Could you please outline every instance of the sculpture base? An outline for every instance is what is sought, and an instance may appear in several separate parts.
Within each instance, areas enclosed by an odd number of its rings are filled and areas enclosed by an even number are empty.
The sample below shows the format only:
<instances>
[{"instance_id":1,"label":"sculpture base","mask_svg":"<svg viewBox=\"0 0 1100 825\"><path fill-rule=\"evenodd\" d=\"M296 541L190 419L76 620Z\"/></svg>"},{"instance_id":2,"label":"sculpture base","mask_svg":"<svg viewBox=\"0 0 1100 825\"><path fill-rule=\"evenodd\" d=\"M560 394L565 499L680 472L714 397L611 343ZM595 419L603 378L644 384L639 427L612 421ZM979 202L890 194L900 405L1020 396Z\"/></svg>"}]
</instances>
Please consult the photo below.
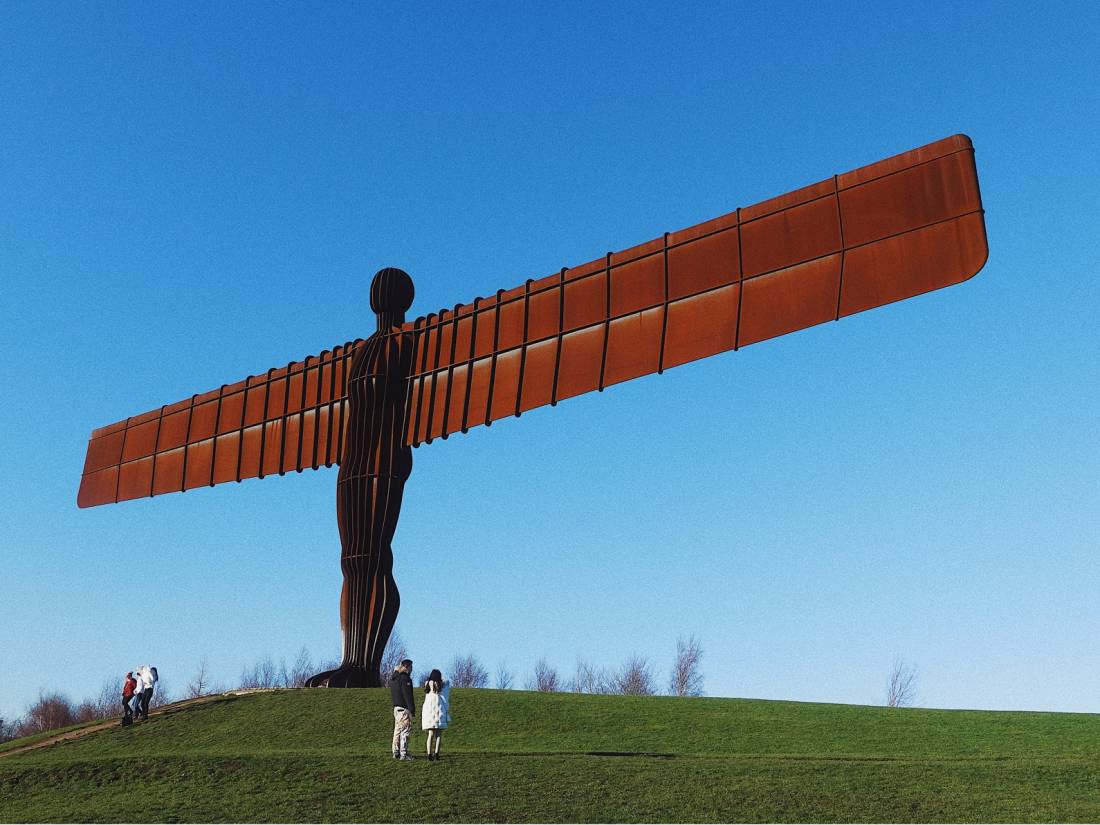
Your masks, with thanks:
<instances>
[{"instance_id":1,"label":"sculpture base","mask_svg":"<svg viewBox=\"0 0 1100 825\"><path fill-rule=\"evenodd\" d=\"M365 668L347 665L343 665L337 669L323 672L313 676L306 683L306 687L351 688L378 687L382 686L381 680L377 674L373 674Z\"/></svg>"}]
</instances>

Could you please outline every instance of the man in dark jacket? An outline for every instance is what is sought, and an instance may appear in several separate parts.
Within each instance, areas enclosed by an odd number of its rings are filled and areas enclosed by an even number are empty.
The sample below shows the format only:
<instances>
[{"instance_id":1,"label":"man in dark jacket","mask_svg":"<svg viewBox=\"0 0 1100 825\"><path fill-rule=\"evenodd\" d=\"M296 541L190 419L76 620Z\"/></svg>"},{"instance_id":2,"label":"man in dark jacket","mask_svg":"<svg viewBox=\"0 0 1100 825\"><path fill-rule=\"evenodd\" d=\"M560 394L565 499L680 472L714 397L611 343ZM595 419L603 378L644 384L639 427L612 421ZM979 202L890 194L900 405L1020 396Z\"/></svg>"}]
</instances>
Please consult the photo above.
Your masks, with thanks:
<instances>
[{"instance_id":1,"label":"man in dark jacket","mask_svg":"<svg viewBox=\"0 0 1100 825\"><path fill-rule=\"evenodd\" d=\"M411 760L414 758L408 753L408 743L415 711L411 673L413 662L406 658L398 666L388 680L394 712L394 731L392 749L394 759Z\"/></svg>"}]
</instances>

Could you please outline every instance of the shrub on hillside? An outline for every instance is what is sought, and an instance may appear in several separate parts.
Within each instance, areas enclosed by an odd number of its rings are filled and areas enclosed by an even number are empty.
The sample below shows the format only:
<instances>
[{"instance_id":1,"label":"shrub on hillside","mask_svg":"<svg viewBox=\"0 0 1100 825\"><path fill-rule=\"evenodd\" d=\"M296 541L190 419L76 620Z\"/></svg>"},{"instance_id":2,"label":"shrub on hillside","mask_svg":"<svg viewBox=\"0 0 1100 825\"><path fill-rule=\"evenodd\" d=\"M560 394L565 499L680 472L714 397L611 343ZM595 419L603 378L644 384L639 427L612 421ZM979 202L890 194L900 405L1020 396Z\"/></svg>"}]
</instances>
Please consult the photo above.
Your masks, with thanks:
<instances>
[{"instance_id":1,"label":"shrub on hillside","mask_svg":"<svg viewBox=\"0 0 1100 825\"><path fill-rule=\"evenodd\" d=\"M636 653L626 661L619 671L614 674L611 681L613 694L634 695L649 696L655 693L652 667L647 658Z\"/></svg>"},{"instance_id":2,"label":"shrub on hillside","mask_svg":"<svg viewBox=\"0 0 1100 825\"><path fill-rule=\"evenodd\" d=\"M681 637L677 641L677 651L669 683L669 691L671 695L680 696L702 696L703 677L700 671L702 655L702 648L698 641L693 635L685 639Z\"/></svg>"},{"instance_id":3,"label":"shrub on hillside","mask_svg":"<svg viewBox=\"0 0 1100 825\"><path fill-rule=\"evenodd\" d=\"M18 726L16 732L17 737L27 736L72 725L78 722L76 712L69 699L62 694L56 693L40 694L38 700L30 707Z\"/></svg>"},{"instance_id":4,"label":"shrub on hillside","mask_svg":"<svg viewBox=\"0 0 1100 825\"><path fill-rule=\"evenodd\" d=\"M540 659L535 665L533 677L528 683L528 689L531 689L542 692L554 692L562 690L562 684L556 670L547 663L544 659Z\"/></svg>"},{"instance_id":5,"label":"shrub on hillside","mask_svg":"<svg viewBox=\"0 0 1100 825\"><path fill-rule=\"evenodd\" d=\"M598 668L582 659L578 659L575 674L569 686L570 690L575 693L598 694L607 694L613 692L612 682L614 677L604 668Z\"/></svg>"},{"instance_id":6,"label":"shrub on hillside","mask_svg":"<svg viewBox=\"0 0 1100 825\"><path fill-rule=\"evenodd\" d=\"M450 681L452 686L456 688L484 688L488 683L488 672L472 653L464 657L455 656L450 666Z\"/></svg>"},{"instance_id":7,"label":"shrub on hillside","mask_svg":"<svg viewBox=\"0 0 1100 825\"><path fill-rule=\"evenodd\" d=\"M514 679L514 675L505 662L501 662L498 666L496 673L495 683L495 687L502 690L511 689Z\"/></svg>"}]
</instances>

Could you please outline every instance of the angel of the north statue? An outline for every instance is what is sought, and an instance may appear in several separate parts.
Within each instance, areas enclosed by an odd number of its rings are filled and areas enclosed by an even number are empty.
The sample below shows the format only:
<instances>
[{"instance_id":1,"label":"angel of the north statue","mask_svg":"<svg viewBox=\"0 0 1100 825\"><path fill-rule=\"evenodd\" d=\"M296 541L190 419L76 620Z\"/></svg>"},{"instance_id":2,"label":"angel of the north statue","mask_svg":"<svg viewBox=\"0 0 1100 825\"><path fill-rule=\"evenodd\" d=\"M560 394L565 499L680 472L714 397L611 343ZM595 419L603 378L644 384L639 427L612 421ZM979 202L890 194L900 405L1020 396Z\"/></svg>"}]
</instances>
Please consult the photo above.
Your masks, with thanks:
<instances>
[{"instance_id":1,"label":"angel of the north statue","mask_svg":"<svg viewBox=\"0 0 1100 825\"><path fill-rule=\"evenodd\" d=\"M378 319L372 335L92 431L78 497L80 508L337 464L337 509L343 577L340 612L343 640L341 666L312 678L313 686L378 686L381 657L398 613L399 595L392 573L392 546L404 485L412 469L411 448L571 397L964 281L979 271L987 257L987 243L971 140L958 134L644 243L464 304L405 321L415 293L410 277L399 269L381 269L370 286L370 304Z\"/></svg>"}]
</instances>

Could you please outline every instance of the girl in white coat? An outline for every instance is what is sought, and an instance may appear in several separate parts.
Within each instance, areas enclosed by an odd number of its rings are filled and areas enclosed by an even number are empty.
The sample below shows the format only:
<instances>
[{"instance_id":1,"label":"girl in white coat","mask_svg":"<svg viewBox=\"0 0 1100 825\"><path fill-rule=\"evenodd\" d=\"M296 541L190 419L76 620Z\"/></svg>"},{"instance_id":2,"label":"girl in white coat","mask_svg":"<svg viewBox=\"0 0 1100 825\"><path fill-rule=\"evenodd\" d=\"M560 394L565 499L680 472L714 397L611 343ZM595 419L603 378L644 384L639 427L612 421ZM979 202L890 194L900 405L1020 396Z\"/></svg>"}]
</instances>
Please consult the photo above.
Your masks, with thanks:
<instances>
[{"instance_id":1,"label":"girl in white coat","mask_svg":"<svg viewBox=\"0 0 1100 825\"><path fill-rule=\"evenodd\" d=\"M425 697L422 706L422 729L427 732L427 757L429 761L438 761L442 732L448 725L450 720L449 707L450 683L443 680L441 672L437 669L433 669L424 685Z\"/></svg>"}]
</instances>

